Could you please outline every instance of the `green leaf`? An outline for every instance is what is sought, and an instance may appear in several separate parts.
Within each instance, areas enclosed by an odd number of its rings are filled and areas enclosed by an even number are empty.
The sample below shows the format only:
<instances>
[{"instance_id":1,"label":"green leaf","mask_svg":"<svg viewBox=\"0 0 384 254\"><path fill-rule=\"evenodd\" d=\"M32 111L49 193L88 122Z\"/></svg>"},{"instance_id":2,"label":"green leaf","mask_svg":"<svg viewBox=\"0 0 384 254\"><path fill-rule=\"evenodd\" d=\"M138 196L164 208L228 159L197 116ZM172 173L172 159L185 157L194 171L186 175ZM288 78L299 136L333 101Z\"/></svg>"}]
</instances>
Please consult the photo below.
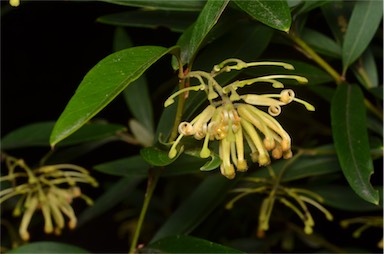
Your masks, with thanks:
<instances>
[{"instance_id":1,"label":"green leaf","mask_svg":"<svg viewBox=\"0 0 384 254\"><path fill-rule=\"evenodd\" d=\"M302 1L299 6L297 12L295 9L296 15L297 15L301 14L306 13L314 9L324 5L325 4L330 1L333 1L331 0L312 0L310 1Z\"/></svg>"},{"instance_id":2,"label":"green leaf","mask_svg":"<svg viewBox=\"0 0 384 254\"><path fill-rule=\"evenodd\" d=\"M203 8L205 1L206 0L196 0L180 1L158 0L102 0L102 1L120 5L139 7L141 7L151 9L155 9L175 11L199 11Z\"/></svg>"},{"instance_id":3,"label":"green leaf","mask_svg":"<svg viewBox=\"0 0 384 254\"><path fill-rule=\"evenodd\" d=\"M362 54L369 44L377 30L381 22L383 14L383 1L368 0L366 1L357 1L352 13L345 36L342 48L343 73L345 73L348 67Z\"/></svg>"},{"instance_id":4,"label":"green leaf","mask_svg":"<svg viewBox=\"0 0 384 254\"><path fill-rule=\"evenodd\" d=\"M140 46L119 51L108 56L102 60L88 72L79 86L63 112L59 118L52 132L50 139L51 146L55 145L70 135L78 129L105 107L121 92L131 83L141 76L149 67L166 54L173 50L173 48L168 49L163 47L155 46Z\"/></svg>"},{"instance_id":5,"label":"green leaf","mask_svg":"<svg viewBox=\"0 0 384 254\"><path fill-rule=\"evenodd\" d=\"M226 246L211 242L207 240L190 236L180 235L175 235L177 236L172 236L161 239L148 245L144 248L139 251L139 253L245 253L240 251Z\"/></svg>"},{"instance_id":6,"label":"green leaf","mask_svg":"<svg viewBox=\"0 0 384 254\"><path fill-rule=\"evenodd\" d=\"M150 168L150 164L149 164L140 156L138 155L130 157L112 161L97 165L93 167L97 171L112 175L121 176L142 176L144 177L148 175L148 169Z\"/></svg>"},{"instance_id":7,"label":"green leaf","mask_svg":"<svg viewBox=\"0 0 384 254\"><path fill-rule=\"evenodd\" d=\"M33 253L45 253L49 254L54 253L91 253L86 250L82 248L73 245L62 243L56 242L43 241L39 242L35 242L26 244L11 250L6 253L24 253L28 254Z\"/></svg>"},{"instance_id":8,"label":"green leaf","mask_svg":"<svg viewBox=\"0 0 384 254\"><path fill-rule=\"evenodd\" d=\"M324 203L332 207L347 211L362 212L377 211L382 209L381 206L376 205L366 202L359 197L355 193L349 186L335 185L326 185L322 186L309 186L308 189L318 194L324 198Z\"/></svg>"},{"instance_id":9,"label":"green leaf","mask_svg":"<svg viewBox=\"0 0 384 254\"><path fill-rule=\"evenodd\" d=\"M340 58L341 56L341 48L335 41L323 34L315 30L309 29L310 28L305 28L302 33L302 39L308 44L317 52L326 56L329 56L335 58Z\"/></svg>"},{"instance_id":10,"label":"green leaf","mask_svg":"<svg viewBox=\"0 0 384 254\"><path fill-rule=\"evenodd\" d=\"M111 209L123 200L126 199L129 195L145 177L139 176L131 176L129 177L125 177L121 179L108 188L102 195L95 200L93 205L87 208L78 218L78 227L79 227L99 216L107 211Z\"/></svg>"},{"instance_id":11,"label":"green leaf","mask_svg":"<svg viewBox=\"0 0 384 254\"><path fill-rule=\"evenodd\" d=\"M281 179L283 182L287 182L304 178L309 177L316 176L338 172L341 170L336 157L329 155L318 155L314 156L302 156L298 159L286 169ZM271 166L276 175L280 173L287 161L282 160L274 163ZM254 173L251 174L252 177L265 178L269 178L268 170L266 167L260 169Z\"/></svg>"},{"instance_id":12,"label":"green leaf","mask_svg":"<svg viewBox=\"0 0 384 254\"><path fill-rule=\"evenodd\" d=\"M270 27L286 32L290 31L291 22L292 22L290 10L286 0L276 0L272 1L266 0L256 0L252 1L240 0L235 0L236 5L252 17Z\"/></svg>"},{"instance_id":13,"label":"green leaf","mask_svg":"<svg viewBox=\"0 0 384 254\"><path fill-rule=\"evenodd\" d=\"M238 181L234 180L229 180L221 175L217 174L208 177L197 187L190 197L185 200L157 232L151 241L151 243L168 236L180 234L188 234L202 222L220 203L224 198L226 192Z\"/></svg>"},{"instance_id":14,"label":"green leaf","mask_svg":"<svg viewBox=\"0 0 384 254\"><path fill-rule=\"evenodd\" d=\"M116 52L124 49L129 48L133 46L133 44L130 37L125 30L125 28L121 27L116 27L114 32L113 41L113 51Z\"/></svg>"},{"instance_id":15,"label":"green leaf","mask_svg":"<svg viewBox=\"0 0 384 254\"><path fill-rule=\"evenodd\" d=\"M361 57L356 63L353 69L354 73L356 77L359 81L362 84L368 89L375 87L378 87L379 81L378 74L378 70L372 51L368 48L367 48Z\"/></svg>"},{"instance_id":16,"label":"green leaf","mask_svg":"<svg viewBox=\"0 0 384 254\"><path fill-rule=\"evenodd\" d=\"M204 159L205 164L200 167L200 170L203 171L210 171L216 169L220 166L221 162L221 160L219 156L215 152L211 151L210 160L206 161L208 160ZM201 161L200 154L200 150L187 150L185 152Z\"/></svg>"},{"instance_id":17,"label":"green leaf","mask_svg":"<svg viewBox=\"0 0 384 254\"><path fill-rule=\"evenodd\" d=\"M49 146L49 136L54 126L55 122L41 122L37 123L34 123L17 129L8 134L1 140L2 148L4 150L28 147ZM69 138L58 145L61 146L66 146L101 140L113 137L116 137L116 132L123 131L126 129L124 126L116 124L92 123L84 126L77 131Z\"/></svg>"},{"instance_id":18,"label":"green leaf","mask_svg":"<svg viewBox=\"0 0 384 254\"><path fill-rule=\"evenodd\" d=\"M195 23L186 30L180 37L177 43L181 49L181 61L183 65L189 63L193 60L203 41L209 32L219 19L222 13L228 4L229 0L223 0L219 1L215 0L208 0L204 6L203 10L200 13ZM178 69L179 65L173 60L173 68Z\"/></svg>"},{"instance_id":19,"label":"green leaf","mask_svg":"<svg viewBox=\"0 0 384 254\"><path fill-rule=\"evenodd\" d=\"M197 13L193 12L176 11L154 10L139 10L135 11L131 11L111 14L99 17L97 21L101 23L119 26L133 27L148 28L155 29L161 27L165 27L175 32L182 32L188 28L197 18Z\"/></svg>"},{"instance_id":20,"label":"green leaf","mask_svg":"<svg viewBox=\"0 0 384 254\"><path fill-rule=\"evenodd\" d=\"M170 159L168 156L168 151L163 151L156 147L147 147L140 150L140 154L145 161L154 166L165 166L170 164L177 159L178 155L174 158ZM180 151L179 154L180 156Z\"/></svg>"},{"instance_id":21,"label":"green leaf","mask_svg":"<svg viewBox=\"0 0 384 254\"><path fill-rule=\"evenodd\" d=\"M144 125L149 132L152 133L154 132L153 114L152 105L147 83L145 76L141 76L140 78L135 81L124 90L123 93L124 98L134 118Z\"/></svg>"},{"instance_id":22,"label":"green leaf","mask_svg":"<svg viewBox=\"0 0 384 254\"><path fill-rule=\"evenodd\" d=\"M364 97L360 88L356 85L349 85L343 84L338 87L332 100L331 109L332 132L335 146L341 167L344 174L352 189L363 199L374 204L378 204L379 198L378 191L373 188L370 182L370 178L374 170L372 160L370 154L370 149L368 139L368 135L366 127L366 115L364 103Z\"/></svg>"},{"instance_id":23,"label":"green leaf","mask_svg":"<svg viewBox=\"0 0 384 254\"><path fill-rule=\"evenodd\" d=\"M322 70L317 67L302 61L287 59L277 60L269 59L269 61L274 61L288 63L293 65L295 69L293 70L287 70L281 67L269 66L261 66L252 68L248 68L244 70L245 73L251 76L255 77L260 76L264 76L270 74L297 75L302 76L308 79L308 84L309 86L322 84L332 82L333 78L328 74ZM281 79L284 84L295 85L300 84L295 80Z\"/></svg>"}]
</instances>

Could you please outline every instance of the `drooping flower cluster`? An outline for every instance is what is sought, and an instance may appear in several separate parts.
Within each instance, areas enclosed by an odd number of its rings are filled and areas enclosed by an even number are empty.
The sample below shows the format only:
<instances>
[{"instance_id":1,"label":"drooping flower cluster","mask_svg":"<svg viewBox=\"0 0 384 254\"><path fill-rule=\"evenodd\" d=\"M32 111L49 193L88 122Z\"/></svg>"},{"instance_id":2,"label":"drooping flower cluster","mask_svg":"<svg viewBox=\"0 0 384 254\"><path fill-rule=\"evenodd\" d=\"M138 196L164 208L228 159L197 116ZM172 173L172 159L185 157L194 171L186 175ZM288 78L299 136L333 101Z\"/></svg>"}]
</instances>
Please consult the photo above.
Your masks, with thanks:
<instances>
[{"instance_id":1,"label":"drooping flower cluster","mask_svg":"<svg viewBox=\"0 0 384 254\"><path fill-rule=\"evenodd\" d=\"M244 152L244 138L251 151L250 157L253 162L257 162L261 166L269 165L271 156L277 160L282 157L286 159L292 157L291 144L291 139L289 135L274 117L280 114L282 106L286 105L293 101L301 103L309 110L313 111L314 107L308 103L296 98L293 89L283 89L280 94L251 94L239 95L236 89L259 82L271 83L274 88L284 88L284 84L276 79L293 79L301 83L308 83L307 78L295 75L271 75L236 81L224 87L220 86L214 78L221 73L249 67L267 65L280 66L286 69L293 70L293 66L287 63L275 62L256 62L246 63L238 59L228 59L217 65L215 65L211 73L200 71L191 71L184 78L195 78L199 80L200 85L188 87L180 90L167 99L164 104L166 107L173 103L176 96L185 92L204 90L210 103L203 111L190 122L182 122L179 126L179 137L174 141L168 156L173 159L177 154L177 147L184 136L192 136L198 140L204 139L200 157L205 158L209 157L211 153L209 146L209 141L219 140L219 155L222 161L220 168L223 175L230 179L235 178L235 168L239 171L246 171L248 167ZM254 106L268 106L268 113L267 113Z\"/></svg>"},{"instance_id":2,"label":"drooping flower cluster","mask_svg":"<svg viewBox=\"0 0 384 254\"><path fill-rule=\"evenodd\" d=\"M82 195L80 188L75 184L80 183L87 183L96 187L98 185L95 179L90 176L88 171L81 167L70 164L47 165L32 170L23 161L7 156L6 161L9 172L8 174L0 178L0 182L8 181L13 185L0 191L0 204L9 199L19 195L19 197L13 211L14 216L23 216L19 228L19 233L21 238L26 241L30 239L30 235L28 231L28 227L34 214L37 210L41 210L43 215L45 224L44 229L45 233L51 233L60 234L65 225L65 216L69 218L68 225L70 229L76 228L77 219L71 204L73 200L78 197L83 198L88 204L92 204L92 200L83 194Z\"/></svg>"}]
</instances>

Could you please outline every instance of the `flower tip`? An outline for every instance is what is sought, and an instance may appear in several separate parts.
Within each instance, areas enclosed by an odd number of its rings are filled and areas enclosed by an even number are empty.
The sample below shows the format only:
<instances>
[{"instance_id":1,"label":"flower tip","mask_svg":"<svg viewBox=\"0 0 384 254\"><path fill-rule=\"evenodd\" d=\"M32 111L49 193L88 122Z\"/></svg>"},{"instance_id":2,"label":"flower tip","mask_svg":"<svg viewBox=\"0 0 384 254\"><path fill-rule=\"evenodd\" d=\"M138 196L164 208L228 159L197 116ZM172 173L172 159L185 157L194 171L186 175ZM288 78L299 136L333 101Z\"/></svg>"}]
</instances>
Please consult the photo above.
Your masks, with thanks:
<instances>
[{"instance_id":1,"label":"flower tip","mask_svg":"<svg viewBox=\"0 0 384 254\"><path fill-rule=\"evenodd\" d=\"M266 154L262 155L261 154L258 160L260 166L265 166L269 164L270 164L270 159L268 155Z\"/></svg>"},{"instance_id":2,"label":"flower tip","mask_svg":"<svg viewBox=\"0 0 384 254\"><path fill-rule=\"evenodd\" d=\"M177 150L173 147L172 147L169 152L168 155L169 158L172 159L177 155Z\"/></svg>"},{"instance_id":3,"label":"flower tip","mask_svg":"<svg viewBox=\"0 0 384 254\"><path fill-rule=\"evenodd\" d=\"M235 175L235 171L233 165L231 164L228 166L224 166L222 163L221 168L221 174L227 178L231 180L234 179Z\"/></svg>"},{"instance_id":4,"label":"flower tip","mask_svg":"<svg viewBox=\"0 0 384 254\"><path fill-rule=\"evenodd\" d=\"M20 4L20 0L10 0L9 3L12 7L18 7Z\"/></svg>"},{"instance_id":5,"label":"flower tip","mask_svg":"<svg viewBox=\"0 0 384 254\"><path fill-rule=\"evenodd\" d=\"M70 229L74 229L75 228L77 224L77 220L76 219L72 219L68 222L68 226Z\"/></svg>"},{"instance_id":6,"label":"flower tip","mask_svg":"<svg viewBox=\"0 0 384 254\"><path fill-rule=\"evenodd\" d=\"M243 159L244 160L238 160L237 165L237 170L241 172L243 172L247 171L248 168L247 161Z\"/></svg>"},{"instance_id":7,"label":"flower tip","mask_svg":"<svg viewBox=\"0 0 384 254\"><path fill-rule=\"evenodd\" d=\"M203 148L200 153L200 157L203 158L208 158L210 156L211 152L207 147L203 147Z\"/></svg>"},{"instance_id":8,"label":"flower tip","mask_svg":"<svg viewBox=\"0 0 384 254\"><path fill-rule=\"evenodd\" d=\"M21 239L25 241L28 241L30 238L30 234L26 231L22 231L24 232L19 232L20 234Z\"/></svg>"},{"instance_id":9,"label":"flower tip","mask_svg":"<svg viewBox=\"0 0 384 254\"><path fill-rule=\"evenodd\" d=\"M308 226L305 226L304 230L305 234L308 234L309 235L313 233L313 231L312 227Z\"/></svg>"},{"instance_id":10,"label":"flower tip","mask_svg":"<svg viewBox=\"0 0 384 254\"><path fill-rule=\"evenodd\" d=\"M307 84L308 83L308 79L304 77L299 76L298 75L297 80L300 84Z\"/></svg>"},{"instance_id":11,"label":"flower tip","mask_svg":"<svg viewBox=\"0 0 384 254\"><path fill-rule=\"evenodd\" d=\"M164 107L167 107L174 103L174 99L172 98L167 99L164 103Z\"/></svg>"}]
</instances>

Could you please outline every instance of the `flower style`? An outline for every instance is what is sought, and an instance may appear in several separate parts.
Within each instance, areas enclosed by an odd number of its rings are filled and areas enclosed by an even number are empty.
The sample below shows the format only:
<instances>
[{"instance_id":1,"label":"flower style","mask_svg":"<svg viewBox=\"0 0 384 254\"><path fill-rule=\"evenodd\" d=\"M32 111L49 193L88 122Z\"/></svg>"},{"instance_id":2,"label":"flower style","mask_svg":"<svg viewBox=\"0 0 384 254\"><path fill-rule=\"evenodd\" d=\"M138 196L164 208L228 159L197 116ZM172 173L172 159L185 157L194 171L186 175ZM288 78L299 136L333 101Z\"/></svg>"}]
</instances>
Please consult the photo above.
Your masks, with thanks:
<instances>
[{"instance_id":1,"label":"flower style","mask_svg":"<svg viewBox=\"0 0 384 254\"><path fill-rule=\"evenodd\" d=\"M83 194L78 186L75 185L78 183L88 183L96 187L98 185L95 179L90 176L88 171L81 167L70 164L48 165L32 170L23 161L7 156L6 161L9 171L8 175L2 176L0 181L8 181L12 182L12 186L0 191L0 203L15 196L20 195L13 211L13 216L19 216L23 214L19 229L19 233L21 238L26 241L30 239L28 228L33 215L37 210L41 210L43 215L45 224L44 229L45 233L51 233L60 234L65 225L64 215L69 218L68 225L70 229L76 228L77 220L74 210L71 205L73 199L79 197L83 198L88 204L92 204L92 200ZM15 172L17 167L25 171L19 172Z\"/></svg>"},{"instance_id":2,"label":"flower style","mask_svg":"<svg viewBox=\"0 0 384 254\"><path fill-rule=\"evenodd\" d=\"M291 144L291 139L289 135L274 117L281 113L281 107L295 101L304 105L308 110L313 111L314 107L308 103L295 97L294 91L290 89L283 89L280 94L251 94L239 95L236 89L259 82L271 83L274 88L284 88L284 84L276 79L293 79L303 84L309 82L306 78L294 75L270 75L244 80L238 80L224 87L220 86L214 77L222 73L254 66L269 65L280 66L286 69L293 70L293 66L287 63L275 62L256 62L246 63L238 59L228 59L213 67L211 73L200 71L191 71L183 78L195 78L199 80L200 85L187 87L176 92L165 101L164 106L166 107L172 104L176 96L185 92L204 90L210 104L190 122L182 122L179 126L179 135L170 148L169 157L174 158L177 154L177 147L184 136L192 136L198 140L204 140L200 154L200 158L207 158L212 154L209 145L209 141L219 140L219 155L222 161L220 168L223 175L230 179L235 178L235 168L239 171L246 171L248 167L244 152L244 138L251 151L250 157L253 162L257 162L261 166L269 165L271 156L275 159L292 157ZM268 113L267 113L254 106L268 106Z\"/></svg>"}]
</instances>

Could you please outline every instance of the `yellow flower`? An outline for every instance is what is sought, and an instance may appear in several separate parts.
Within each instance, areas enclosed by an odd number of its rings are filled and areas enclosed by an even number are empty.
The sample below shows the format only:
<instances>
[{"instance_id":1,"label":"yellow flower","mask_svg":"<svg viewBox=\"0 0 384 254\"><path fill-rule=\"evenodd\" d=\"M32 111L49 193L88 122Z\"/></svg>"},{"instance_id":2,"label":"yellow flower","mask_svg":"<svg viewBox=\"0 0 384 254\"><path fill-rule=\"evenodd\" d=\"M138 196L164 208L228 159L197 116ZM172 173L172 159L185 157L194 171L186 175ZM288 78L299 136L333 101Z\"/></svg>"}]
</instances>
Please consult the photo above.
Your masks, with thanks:
<instances>
[{"instance_id":1,"label":"yellow flower","mask_svg":"<svg viewBox=\"0 0 384 254\"><path fill-rule=\"evenodd\" d=\"M280 94L265 94L261 95L251 94L239 95L236 89L259 82L270 83L276 88L282 88L285 86L277 78L296 79L300 83L306 83L308 79L294 75L270 75L234 82L222 88L214 78L221 73L253 66L266 65L272 65L281 66L287 69L293 69L292 65L284 63L270 62L246 63L237 59L229 59L218 65L215 65L211 73L200 71L191 71L184 78L196 78L200 81L200 85L181 89L166 100L164 104L166 108L173 103L176 96L187 91L195 91L204 90L210 103L203 111L190 122L182 122L179 126L179 135L170 148L169 157L174 158L177 154L177 147L184 136L192 136L198 140L204 139L203 146L200 153L200 158L206 158L210 156L209 141L219 140L219 155L222 161L220 168L223 175L230 179L235 178L235 168L239 171L246 171L248 167L244 152L244 138L251 151L250 157L253 162L257 162L261 166L267 165L271 162L270 155L275 159L292 157L291 144L291 139L289 135L274 117L281 113L281 107L295 101L301 103L309 110L313 111L314 107L308 103L296 98L293 89L283 89ZM255 106L268 106L268 113L261 110ZM228 65L233 62L236 65Z\"/></svg>"},{"instance_id":2,"label":"yellow flower","mask_svg":"<svg viewBox=\"0 0 384 254\"><path fill-rule=\"evenodd\" d=\"M88 204L93 203L91 199L81 193L80 189L76 184L81 182L90 184L96 187L97 183L84 168L75 165L69 164L50 165L31 170L23 161L7 156L6 160L9 172L7 175L1 177L0 181L11 181L13 186L0 191L0 203L14 196L20 195L13 211L14 216L23 216L19 228L19 234L22 239L26 241L30 239L30 235L28 231L28 227L34 214L37 210L41 210L44 218L44 230L46 234L53 233L60 234L61 230L65 227L65 216L69 218L68 227L71 229L75 228L77 223L77 219L74 211L71 205L73 199L79 197L83 198ZM21 169L24 171L17 170L15 169ZM63 186L65 183L67 187Z\"/></svg>"}]
</instances>

